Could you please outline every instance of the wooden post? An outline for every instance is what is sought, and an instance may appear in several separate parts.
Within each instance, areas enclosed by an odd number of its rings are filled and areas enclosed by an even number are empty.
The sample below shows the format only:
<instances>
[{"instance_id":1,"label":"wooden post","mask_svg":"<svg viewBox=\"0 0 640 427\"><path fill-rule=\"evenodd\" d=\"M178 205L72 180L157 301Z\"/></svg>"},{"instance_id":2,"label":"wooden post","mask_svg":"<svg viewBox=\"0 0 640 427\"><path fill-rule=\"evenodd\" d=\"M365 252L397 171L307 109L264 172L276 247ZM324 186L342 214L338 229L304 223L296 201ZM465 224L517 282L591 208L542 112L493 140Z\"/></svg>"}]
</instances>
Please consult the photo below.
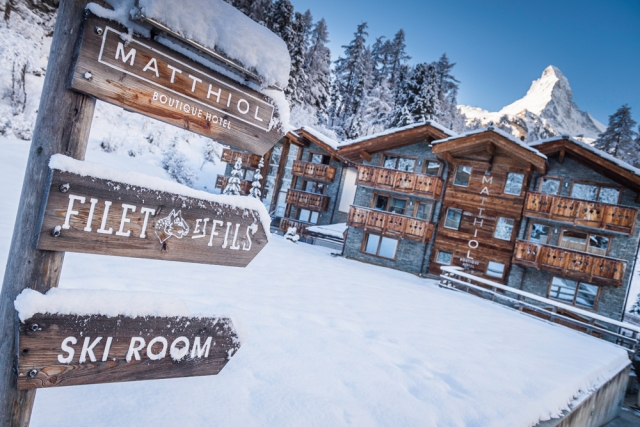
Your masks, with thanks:
<instances>
[{"instance_id":1,"label":"wooden post","mask_svg":"<svg viewBox=\"0 0 640 427\"><path fill-rule=\"evenodd\" d=\"M48 162L52 154L61 153L79 159L84 159L96 99L68 90L74 61L74 55L84 19L85 7L90 0L63 0L59 6L45 80L27 166L0 299L0 426L28 426L35 396L35 390L18 391L16 374L18 319L13 304L17 295L25 288L32 288L44 292L58 285L64 253L36 250L36 237L39 231L39 219L46 200L45 192L49 173Z\"/></svg>"}]
</instances>

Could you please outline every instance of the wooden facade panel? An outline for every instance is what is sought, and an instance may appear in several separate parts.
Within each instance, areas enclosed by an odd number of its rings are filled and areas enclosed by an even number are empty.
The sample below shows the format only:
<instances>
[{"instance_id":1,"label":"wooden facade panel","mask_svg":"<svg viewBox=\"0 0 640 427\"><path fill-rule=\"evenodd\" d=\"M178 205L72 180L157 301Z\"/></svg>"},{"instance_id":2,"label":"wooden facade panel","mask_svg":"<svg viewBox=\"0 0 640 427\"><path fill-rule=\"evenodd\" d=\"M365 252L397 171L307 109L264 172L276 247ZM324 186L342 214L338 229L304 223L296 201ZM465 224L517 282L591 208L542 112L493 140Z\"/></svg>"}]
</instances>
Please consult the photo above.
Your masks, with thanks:
<instances>
[{"instance_id":1,"label":"wooden facade panel","mask_svg":"<svg viewBox=\"0 0 640 427\"><path fill-rule=\"evenodd\" d=\"M336 173L336 168L328 165L318 164L297 160L293 162L293 175L302 177L306 179L330 182L334 181Z\"/></svg>"},{"instance_id":2,"label":"wooden facade panel","mask_svg":"<svg viewBox=\"0 0 640 427\"><path fill-rule=\"evenodd\" d=\"M392 169L363 165L358 166L357 185L368 187L376 188L434 198L439 197L442 191L443 185L443 180L439 177L395 170Z\"/></svg>"},{"instance_id":3,"label":"wooden facade panel","mask_svg":"<svg viewBox=\"0 0 640 427\"><path fill-rule=\"evenodd\" d=\"M312 193L291 189L289 189L286 198L286 203L294 206L315 211L326 211L329 203L329 197L320 194Z\"/></svg>"},{"instance_id":4,"label":"wooden facade panel","mask_svg":"<svg viewBox=\"0 0 640 427\"><path fill-rule=\"evenodd\" d=\"M282 218L280 222L279 230L286 234L287 230L292 227L296 229L297 234L301 235L301 236L305 234L306 230L311 224L300 221L293 220L288 218Z\"/></svg>"},{"instance_id":5,"label":"wooden facade panel","mask_svg":"<svg viewBox=\"0 0 640 427\"><path fill-rule=\"evenodd\" d=\"M225 148L222 153L221 160L227 163L234 164L238 158L241 158L242 167L247 168L255 169L259 167L261 156L253 154Z\"/></svg>"},{"instance_id":6,"label":"wooden facade panel","mask_svg":"<svg viewBox=\"0 0 640 427\"><path fill-rule=\"evenodd\" d=\"M242 180L240 182L240 187L241 195L247 195L250 193L252 186L252 181ZM215 188L218 188L224 190L228 183L230 177L223 176L221 175L217 175Z\"/></svg>"},{"instance_id":7,"label":"wooden facade panel","mask_svg":"<svg viewBox=\"0 0 640 427\"><path fill-rule=\"evenodd\" d=\"M362 207L352 206L349 213L347 225L391 237L400 239L405 238L418 241L425 242L433 236L434 224L423 220Z\"/></svg>"}]
</instances>

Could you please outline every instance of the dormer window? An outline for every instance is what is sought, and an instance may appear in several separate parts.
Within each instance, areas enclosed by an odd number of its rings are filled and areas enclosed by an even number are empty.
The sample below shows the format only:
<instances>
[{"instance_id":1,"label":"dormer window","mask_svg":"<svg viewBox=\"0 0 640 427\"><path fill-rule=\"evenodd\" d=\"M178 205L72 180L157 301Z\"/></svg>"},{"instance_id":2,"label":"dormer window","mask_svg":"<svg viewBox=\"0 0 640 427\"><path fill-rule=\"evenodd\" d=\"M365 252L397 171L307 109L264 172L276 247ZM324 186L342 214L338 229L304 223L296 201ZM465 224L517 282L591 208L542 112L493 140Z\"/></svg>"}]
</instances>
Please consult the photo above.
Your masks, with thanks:
<instances>
[{"instance_id":1,"label":"dormer window","mask_svg":"<svg viewBox=\"0 0 640 427\"><path fill-rule=\"evenodd\" d=\"M524 181L524 174L518 173L508 173L507 178L505 183L504 192L506 194L520 196L521 194Z\"/></svg>"},{"instance_id":2,"label":"dormer window","mask_svg":"<svg viewBox=\"0 0 640 427\"><path fill-rule=\"evenodd\" d=\"M416 159L412 158L402 157L394 155L388 155L384 154L383 168L393 169L405 172L414 172L416 163Z\"/></svg>"},{"instance_id":3,"label":"dormer window","mask_svg":"<svg viewBox=\"0 0 640 427\"><path fill-rule=\"evenodd\" d=\"M593 201L610 204L618 204L620 199L620 194L621 192L619 188L612 187L604 185L601 185L594 183L574 182L571 191L571 198Z\"/></svg>"}]
</instances>

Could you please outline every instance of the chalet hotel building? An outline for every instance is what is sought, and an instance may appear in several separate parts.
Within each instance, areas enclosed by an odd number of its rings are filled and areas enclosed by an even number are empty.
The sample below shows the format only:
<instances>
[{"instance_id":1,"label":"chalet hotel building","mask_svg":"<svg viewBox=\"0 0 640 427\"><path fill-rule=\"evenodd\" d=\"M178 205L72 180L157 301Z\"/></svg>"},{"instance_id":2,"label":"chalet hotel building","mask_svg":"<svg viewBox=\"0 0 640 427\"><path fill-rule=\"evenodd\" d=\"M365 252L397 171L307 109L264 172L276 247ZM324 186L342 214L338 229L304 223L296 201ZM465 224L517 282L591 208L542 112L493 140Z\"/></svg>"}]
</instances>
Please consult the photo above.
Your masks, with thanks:
<instances>
[{"instance_id":1,"label":"chalet hotel building","mask_svg":"<svg viewBox=\"0 0 640 427\"><path fill-rule=\"evenodd\" d=\"M567 135L526 143L498 129L490 128L457 135L433 122L425 122L350 141L336 142L307 127L287 134L265 158L263 196L276 226L283 232L294 226L302 236L310 226L347 223L342 254L349 258L429 277L438 277L442 265L460 266L474 275L601 314L617 320L622 318L640 241L640 229L637 225L640 202L640 170ZM226 149L223 160L231 162L243 155L247 191L259 157ZM227 177L218 177L218 187L223 188Z\"/></svg>"}]
</instances>

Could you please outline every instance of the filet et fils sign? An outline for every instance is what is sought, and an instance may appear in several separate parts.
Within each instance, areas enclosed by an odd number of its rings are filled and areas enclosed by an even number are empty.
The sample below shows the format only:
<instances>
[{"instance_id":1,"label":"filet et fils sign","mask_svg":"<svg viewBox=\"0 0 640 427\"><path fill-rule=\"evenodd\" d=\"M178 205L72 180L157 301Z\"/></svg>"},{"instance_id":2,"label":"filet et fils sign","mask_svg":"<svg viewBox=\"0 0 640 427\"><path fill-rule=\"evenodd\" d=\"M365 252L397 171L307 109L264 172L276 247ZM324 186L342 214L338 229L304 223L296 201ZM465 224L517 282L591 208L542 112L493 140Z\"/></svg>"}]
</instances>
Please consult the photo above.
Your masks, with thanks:
<instances>
[{"instance_id":1,"label":"filet et fils sign","mask_svg":"<svg viewBox=\"0 0 640 427\"><path fill-rule=\"evenodd\" d=\"M125 30L116 28L117 24L91 16L86 23L79 55L73 75L72 88L100 99L218 140L259 155L265 154L283 135L274 125L275 109L268 97L209 68L204 67L191 59L154 41L128 35Z\"/></svg>"},{"instance_id":2,"label":"filet et fils sign","mask_svg":"<svg viewBox=\"0 0 640 427\"><path fill-rule=\"evenodd\" d=\"M90 384L210 375L218 374L240 346L233 324L229 318L141 317L118 317L37 314L20 325L19 344L18 388L23 389Z\"/></svg>"},{"instance_id":3,"label":"filet et fils sign","mask_svg":"<svg viewBox=\"0 0 640 427\"><path fill-rule=\"evenodd\" d=\"M87 253L245 267L267 243L267 238L257 211L150 189L143 187L53 170L47 201L38 242L38 249Z\"/></svg>"}]
</instances>

